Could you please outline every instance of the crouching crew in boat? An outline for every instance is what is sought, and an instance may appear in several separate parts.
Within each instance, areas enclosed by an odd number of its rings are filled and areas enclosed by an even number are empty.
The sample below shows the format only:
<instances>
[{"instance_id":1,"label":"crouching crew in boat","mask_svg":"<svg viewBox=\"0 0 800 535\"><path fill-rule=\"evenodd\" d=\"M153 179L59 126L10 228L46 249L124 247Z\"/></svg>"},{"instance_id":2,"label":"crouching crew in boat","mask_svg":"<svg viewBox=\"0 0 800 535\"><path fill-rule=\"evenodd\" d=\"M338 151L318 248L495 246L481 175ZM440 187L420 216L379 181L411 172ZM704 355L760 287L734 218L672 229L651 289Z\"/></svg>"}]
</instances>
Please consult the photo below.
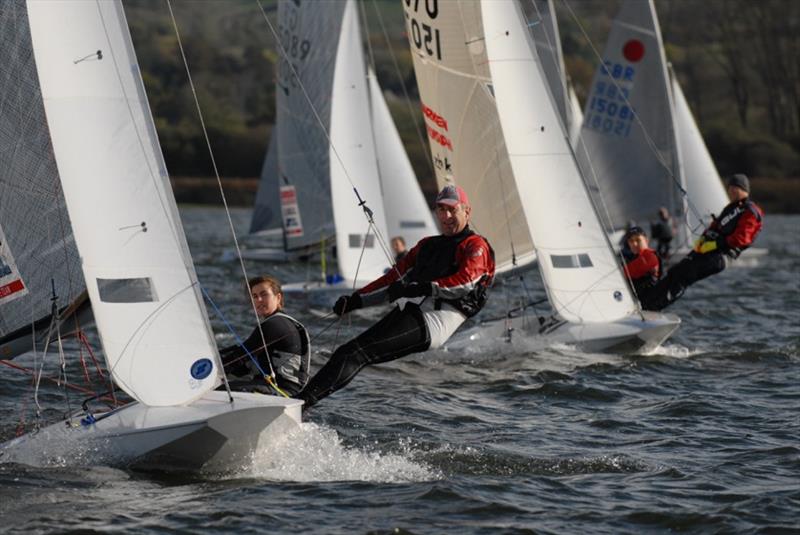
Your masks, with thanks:
<instances>
[{"instance_id":1,"label":"crouching crew in boat","mask_svg":"<svg viewBox=\"0 0 800 535\"><path fill-rule=\"evenodd\" d=\"M332 309L339 315L361 308L404 299L379 321L360 335L339 347L298 396L309 408L325 397L347 385L361 369L368 365L391 361L407 355L441 347L463 322L480 311L487 301L489 288L493 281L495 267L494 254L486 239L469 229L471 209L466 193L459 187L450 185L442 189L436 200L436 212L442 235L424 238L401 259L392 270L349 296L340 297Z\"/></svg>"},{"instance_id":2,"label":"crouching crew in boat","mask_svg":"<svg viewBox=\"0 0 800 535\"><path fill-rule=\"evenodd\" d=\"M261 323L245 341L243 345L236 345L225 348L220 351L226 373L237 378L229 382L232 390L274 394L275 390L268 383L262 373L269 374L271 369L275 371L277 387L289 396L295 396L308 382L310 362L310 341L307 331L301 323L282 311L284 304L283 295L279 281L271 276L261 276L250 279L248 283L252 300ZM258 362L258 367L247 354L245 347Z\"/></svg>"},{"instance_id":3,"label":"crouching crew in boat","mask_svg":"<svg viewBox=\"0 0 800 535\"><path fill-rule=\"evenodd\" d=\"M762 227L763 212L759 206L749 199L750 187L748 178L742 174L734 174L727 179L727 192L731 201L713 221L694 245L693 251L679 263L670 269L667 275L654 287L649 304L651 310L661 310L681 297L688 286L700 280L723 271L730 259L736 259L746 249L751 246Z\"/></svg>"},{"instance_id":4,"label":"crouching crew in boat","mask_svg":"<svg viewBox=\"0 0 800 535\"><path fill-rule=\"evenodd\" d=\"M648 309L651 292L660 279L661 269L661 260L655 251L649 247L647 236L644 230L639 226L630 228L625 236L628 248L633 256L624 266L625 274L631 282L634 290L644 309Z\"/></svg>"}]
</instances>

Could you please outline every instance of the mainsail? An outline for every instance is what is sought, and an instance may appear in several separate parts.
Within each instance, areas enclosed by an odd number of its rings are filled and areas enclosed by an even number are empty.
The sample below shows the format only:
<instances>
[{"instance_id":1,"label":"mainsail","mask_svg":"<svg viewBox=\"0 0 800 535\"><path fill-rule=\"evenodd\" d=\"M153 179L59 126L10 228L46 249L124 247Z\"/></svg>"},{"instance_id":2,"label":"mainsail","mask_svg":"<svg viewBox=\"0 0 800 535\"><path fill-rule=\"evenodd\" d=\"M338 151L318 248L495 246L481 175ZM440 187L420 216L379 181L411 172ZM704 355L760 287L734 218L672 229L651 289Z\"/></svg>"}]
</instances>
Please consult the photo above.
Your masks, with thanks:
<instances>
[{"instance_id":1,"label":"mainsail","mask_svg":"<svg viewBox=\"0 0 800 535\"><path fill-rule=\"evenodd\" d=\"M82 259L82 268L108 367L116 383L134 398L150 406L166 406L190 403L219 384L221 367L156 134L121 2L29 0L27 5L37 70L56 160L76 240Z\"/></svg>"},{"instance_id":2,"label":"mainsail","mask_svg":"<svg viewBox=\"0 0 800 535\"><path fill-rule=\"evenodd\" d=\"M522 4L523 12L526 17L546 79L548 83L557 110L564 123L569 129L573 123L573 111L568 90L566 73L554 6L552 0L532 0Z\"/></svg>"},{"instance_id":3,"label":"mainsail","mask_svg":"<svg viewBox=\"0 0 800 535\"><path fill-rule=\"evenodd\" d=\"M311 2L278 1L279 34L281 47L276 96L276 120L278 165L282 198L289 209L283 221L287 247L291 250L318 243L335 232L331 196L330 176L332 163L326 131L331 130L331 91L336 63L336 54L331 53L338 48L345 4L337 1ZM293 218L297 211L299 218Z\"/></svg>"},{"instance_id":4,"label":"mainsail","mask_svg":"<svg viewBox=\"0 0 800 535\"><path fill-rule=\"evenodd\" d=\"M550 301L560 317L573 323L612 322L636 312L636 305L592 205L589 196L548 88L542 64L537 54L520 7L513 1L481 0L487 54L499 115L507 145L516 186L523 201L526 224L535 244L538 262Z\"/></svg>"},{"instance_id":5,"label":"mainsail","mask_svg":"<svg viewBox=\"0 0 800 535\"><path fill-rule=\"evenodd\" d=\"M678 186L681 180L678 147L673 127L672 106L666 62L659 28L652 0L627 0L614 20L601 64L596 71L585 107L581 141L583 148L577 153L582 169L593 185L596 179L603 193L594 190L596 203L601 207L601 216L608 216L610 226L617 230L625 228L630 220L641 224L654 218L659 208L665 206L673 213L683 214L683 205Z\"/></svg>"},{"instance_id":6,"label":"mainsail","mask_svg":"<svg viewBox=\"0 0 800 535\"><path fill-rule=\"evenodd\" d=\"M454 182L467 190L472 206L472 227L487 238L495 250L499 273L534 260L533 246L513 177L497 112L484 41L479 2L404 2L407 35L409 39L425 122L439 186Z\"/></svg>"},{"instance_id":7,"label":"mainsail","mask_svg":"<svg viewBox=\"0 0 800 535\"><path fill-rule=\"evenodd\" d=\"M43 105L33 52L25 0L4 1L0 12L0 358L8 358L31 348L32 332L46 332L50 323L53 292L57 297L56 307L62 309L75 301L85 289L69 218L66 211Z\"/></svg>"}]
</instances>

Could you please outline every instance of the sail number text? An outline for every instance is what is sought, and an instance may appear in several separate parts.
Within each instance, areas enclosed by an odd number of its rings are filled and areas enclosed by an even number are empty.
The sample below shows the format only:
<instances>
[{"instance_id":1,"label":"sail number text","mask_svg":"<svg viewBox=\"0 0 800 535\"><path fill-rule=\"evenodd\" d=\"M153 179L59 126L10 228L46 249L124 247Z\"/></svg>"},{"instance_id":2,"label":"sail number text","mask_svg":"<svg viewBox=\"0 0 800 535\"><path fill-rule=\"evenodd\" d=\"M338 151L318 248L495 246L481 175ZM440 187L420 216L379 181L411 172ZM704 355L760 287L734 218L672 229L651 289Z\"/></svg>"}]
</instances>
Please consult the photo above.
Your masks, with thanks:
<instances>
[{"instance_id":1,"label":"sail number text","mask_svg":"<svg viewBox=\"0 0 800 535\"><path fill-rule=\"evenodd\" d=\"M432 22L438 17L438 0L404 0L406 9L405 14L408 24L408 30L410 42L421 52L425 52L429 57L434 57L438 60L442 60L440 31L431 24L418 21L416 17L422 11Z\"/></svg>"},{"instance_id":2,"label":"sail number text","mask_svg":"<svg viewBox=\"0 0 800 535\"><path fill-rule=\"evenodd\" d=\"M299 13L297 8L286 2L286 10L278 24L278 30L281 48L280 60L278 66L278 84L285 94L289 95L289 89L298 87L297 77L300 73L300 68L311 51L312 45L311 40L302 38L297 34Z\"/></svg>"},{"instance_id":3,"label":"sail number text","mask_svg":"<svg viewBox=\"0 0 800 535\"><path fill-rule=\"evenodd\" d=\"M588 112L583 124L594 130L621 137L629 137L633 121L634 113L630 105L629 98L630 89L636 72L634 68L607 61L601 67L599 80L595 84L589 98Z\"/></svg>"}]
</instances>

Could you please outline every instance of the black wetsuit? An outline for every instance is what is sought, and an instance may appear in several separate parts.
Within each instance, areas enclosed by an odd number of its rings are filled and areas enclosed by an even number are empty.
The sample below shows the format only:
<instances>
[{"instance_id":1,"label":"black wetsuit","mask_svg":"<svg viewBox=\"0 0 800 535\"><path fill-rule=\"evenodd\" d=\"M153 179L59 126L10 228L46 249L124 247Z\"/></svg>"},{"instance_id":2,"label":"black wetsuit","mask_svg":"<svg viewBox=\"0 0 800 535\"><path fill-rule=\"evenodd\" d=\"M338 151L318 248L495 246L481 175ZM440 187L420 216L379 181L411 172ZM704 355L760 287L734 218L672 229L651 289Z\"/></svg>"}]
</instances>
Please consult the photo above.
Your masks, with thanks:
<instances>
[{"instance_id":1,"label":"black wetsuit","mask_svg":"<svg viewBox=\"0 0 800 535\"><path fill-rule=\"evenodd\" d=\"M439 307L444 303L468 317L477 313L486 303L488 287L494 275L493 253L487 242L467 228L455 236L437 236L423 239L402 259L397 268L360 290L366 301L377 297L376 303L385 301L386 285L400 278L418 283L437 281L443 285L434 301ZM408 301L403 309L396 307L387 315L356 338L337 348L329 360L316 374L298 397L305 401L305 408L309 408L325 397L347 385L363 367L394 360L410 354L427 350L431 343L430 332L420 307ZM448 288L445 283L458 275L473 282Z\"/></svg>"},{"instance_id":2,"label":"black wetsuit","mask_svg":"<svg viewBox=\"0 0 800 535\"><path fill-rule=\"evenodd\" d=\"M261 329L268 348L265 353L260 331L257 327L243 344L257 360L261 369L268 374L271 366L266 359L268 352L278 386L292 396L300 391L308 380L310 362L309 340L305 328L290 316L277 312L262 321ZM260 373L242 346L237 344L220 350L225 372L244 379L230 382L231 388L235 390L271 393Z\"/></svg>"}]
</instances>

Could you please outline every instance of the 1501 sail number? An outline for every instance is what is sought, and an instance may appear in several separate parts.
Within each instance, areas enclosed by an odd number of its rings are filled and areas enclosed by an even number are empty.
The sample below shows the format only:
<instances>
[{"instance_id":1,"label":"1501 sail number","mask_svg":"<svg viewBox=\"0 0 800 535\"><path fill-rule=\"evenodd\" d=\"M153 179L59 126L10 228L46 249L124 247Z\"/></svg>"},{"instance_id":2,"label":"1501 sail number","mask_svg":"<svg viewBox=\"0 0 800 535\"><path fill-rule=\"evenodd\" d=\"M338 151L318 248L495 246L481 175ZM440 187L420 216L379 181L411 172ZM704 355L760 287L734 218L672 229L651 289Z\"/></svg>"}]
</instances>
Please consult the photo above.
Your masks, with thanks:
<instances>
[{"instance_id":1,"label":"1501 sail number","mask_svg":"<svg viewBox=\"0 0 800 535\"><path fill-rule=\"evenodd\" d=\"M412 12L415 15L420 12L421 3L423 5L425 14L432 20L436 19L438 15L438 0L405 0L406 10L405 16L408 22L408 30L411 42L418 50L423 51L429 56L434 57L439 60L442 60L440 30L429 24L419 21L408 13Z\"/></svg>"}]
</instances>

